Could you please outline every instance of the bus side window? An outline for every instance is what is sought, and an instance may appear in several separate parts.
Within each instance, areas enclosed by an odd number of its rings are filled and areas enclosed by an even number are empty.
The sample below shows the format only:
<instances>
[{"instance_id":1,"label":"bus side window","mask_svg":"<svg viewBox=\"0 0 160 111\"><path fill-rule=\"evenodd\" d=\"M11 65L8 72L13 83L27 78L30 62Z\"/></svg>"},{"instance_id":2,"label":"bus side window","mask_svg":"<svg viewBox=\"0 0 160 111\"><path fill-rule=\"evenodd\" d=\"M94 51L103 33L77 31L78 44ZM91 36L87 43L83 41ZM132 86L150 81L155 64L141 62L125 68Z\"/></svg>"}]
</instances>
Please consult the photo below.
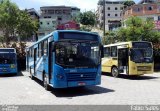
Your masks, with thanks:
<instances>
[{"instance_id":1,"label":"bus side window","mask_svg":"<svg viewBox=\"0 0 160 111\"><path fill-rule=\"evenodd\" d=\"M38 59L39 57L39 45L38 43L37 54Z\"/></svg>"},{"instance_id":2,"label":"bus side window","mask_svg":"<svg viewBox=\"0 0 160 111\"><path fill-rule=\"evenodd\" d=\"M41 46L42 48L41 44L43 43L40 43L38 49L38 57L39 57L43 56L41 54L42 51Z\"/></svg>"},{"instance_id":3,"label":"bus side window","mask_svg":"<svg viewBox=\"0 0 160 111\"><path fill-rule=\"evenodd\" d=\"M30 49L32 50L32 57L34 57L34 48Z\"/></svg>"},{"instance_id":4,"label":"bus side window","mask_svg":"<svg viewBox=\"0 0 160 111\"><path fill-rule=\"evenodd\" d=\"M117 57L117 47L116 46L112 46L111 49L111 57Z\"/></svg>"},{"instance_id":5,"label":"bus side window","mask_svg":"<svg viewBox=\"0 0 160 111\"><path fill-rule=\"evenodd\" d=\"M46 39L44 42L44 48L43 46L44 50L44 55L49 55L47 54L48 52L47 53L48 47L48 41Z\"/></svg>"},{"instance_id":6,"label":"bus side window","mask_svg":"<svg viewBox=\"0 0 160 111\"><path fill-rule=\"evenodd\" d=\"M32 57L32 51L33 50L29 49L29 57Z\"/></svg>"},{"instance_id":7,"label":"bus side window","mask_svg":"<svg viewBox=\"0 0 160 111\"><path fill-rule=\"evenodd\" d=\"M30 57L33 57L33 49L31 47L30 52Z\"/></svg>"},{"instance_id":8,"label":"bus side window","mask_svg":"<svg viewBox=\"0 0 160 111\"><path fill-rule=\"evenodd\" d=\"M44 45L44 41L42 42L41 43L41 54L43 57L44 53L44 47L43 49Z\"/></svg>"},{"instance_id":9,"label":"bus side window","mask_svg":"<svg viewBox=\"0 0 160 111\"><path fill-rule=\"evenodd\" d=\"M110 52L110 47L105 47L104 50L104 57L110 57L111 55L110 54L111 50Z\"/></svg>"},{"instance_id":10,"label":"bus side window","mask_svg":"<svg viewBox=\"0 0 160 111\"><path fill-rule=\"evenodd\" d=\"M38 60L37 59L38 55L37 49L39 48L34 48L32 52L33 52L34 61Z\"/></svg>"}]
</instances>

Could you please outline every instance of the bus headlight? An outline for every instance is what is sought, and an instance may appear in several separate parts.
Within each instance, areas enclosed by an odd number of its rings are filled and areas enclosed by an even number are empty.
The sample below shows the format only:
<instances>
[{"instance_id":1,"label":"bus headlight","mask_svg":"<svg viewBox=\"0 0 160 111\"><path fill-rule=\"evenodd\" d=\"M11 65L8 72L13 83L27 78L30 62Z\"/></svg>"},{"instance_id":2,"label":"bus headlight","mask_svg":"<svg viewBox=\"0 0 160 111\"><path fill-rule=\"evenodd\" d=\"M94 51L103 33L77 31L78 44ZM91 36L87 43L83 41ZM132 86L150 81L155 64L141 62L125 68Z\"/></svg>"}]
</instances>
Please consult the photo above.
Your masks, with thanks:
<instances>
[{"instance_id":1,"label":"bus headlight","mask_svg":"<svg viewBox=\"0 0 160 111\"><path fill-rule=\"evenodd\" d=\"M12 64L11 63L10 68L15 68L15 66L16 65Z\"/></svg>"},{"instance_id":2,"label":"bus headlight","mask_svg":"<svg viewBox=\"0 0 160 111\"><path fill-rule=\"evenodd\" d=\"M59 79L63 79L64 77L65 76L59 74L55 76Z\"/></svg>"},{"instance_id":3,"label":"bus headlight","mask_svg":"<svg viewBox=\"0 0 160 111\"><path fill-rule=\"evenodd\" d=\"M101 74L99 73L96 75L101 76Z\"/></svg>"},{"instance_id":4,"label":"bus headlight","mask_svg":"<svg viewBox=\"0 0 160 111\"><path fill-rule=\"evenodd\" d=\"M136 70L136 67L134 66L131 68L134 70Z\"/></svg>"}]
</instances>

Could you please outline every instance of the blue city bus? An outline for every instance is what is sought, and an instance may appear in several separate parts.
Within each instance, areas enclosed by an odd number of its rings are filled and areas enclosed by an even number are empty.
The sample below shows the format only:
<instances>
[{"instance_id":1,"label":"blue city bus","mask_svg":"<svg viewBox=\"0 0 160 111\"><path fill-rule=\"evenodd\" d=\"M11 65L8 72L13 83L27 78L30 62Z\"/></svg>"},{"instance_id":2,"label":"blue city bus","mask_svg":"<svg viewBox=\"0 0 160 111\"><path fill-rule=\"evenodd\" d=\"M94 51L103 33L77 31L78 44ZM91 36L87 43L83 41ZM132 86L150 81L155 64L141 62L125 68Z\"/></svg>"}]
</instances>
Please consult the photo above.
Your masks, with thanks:
<instances>
[{"instance_id":1,"label":"blue city bus","mask_svg":"<svg viewBox=\"0 0 160 111\"><path fill-rule=\"evenodd\" d=\"M44 87L48 91L50 86L54 88L61 88L74 87L92 85L99 85L101 82L101 58L103 55L103 48L100 37L99 35L94 33L81 31L73 30L57 30L47 35L39 40L31 46L27 48L26 49L26 70L30 72L31 76L32 79L36 78L42 81L43 81Z\"/></svg>"},{"instance_id":2,"label":"blue city bus","mask_svg":"<svg viewBox=\"0 0 160 111\"><path fill-rule=\"evenodd\" d=\"M18 70L17 69L17 58L16 49L12 48L0 48L0 75L9 74L10 74L14 75L12 74L16 75Z\"/></svg>"}]
</instances>

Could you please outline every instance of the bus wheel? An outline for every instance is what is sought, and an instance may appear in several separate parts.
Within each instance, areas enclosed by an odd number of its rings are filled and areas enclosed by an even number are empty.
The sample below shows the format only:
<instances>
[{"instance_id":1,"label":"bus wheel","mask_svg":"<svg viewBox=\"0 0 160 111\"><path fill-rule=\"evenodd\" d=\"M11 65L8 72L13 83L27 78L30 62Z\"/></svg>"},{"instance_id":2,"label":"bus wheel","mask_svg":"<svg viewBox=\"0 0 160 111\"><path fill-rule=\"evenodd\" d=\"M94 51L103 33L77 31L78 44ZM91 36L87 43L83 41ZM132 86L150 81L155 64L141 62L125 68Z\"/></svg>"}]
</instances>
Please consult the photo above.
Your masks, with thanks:
<instances>
[{"instance_id":1,"label":"bus wheel","mask_svg":"<svg viewBox=\"0 0 160 111\"><path fill-rule=\"evenodd\" d=\"M34 77L31 70L31 66L30 69L30 75L32 80L34 80Z\"/></svg>"},{"instance_id":2,"label":"bus wheel","mask_svg":"<svg viewBox=\"0 0 160 111\"><path fill-rule=\"evenodd\" d=\"M31 73L31 79L34 80L35 79L33 75Z\"/></svg>"},{"instance_id":3,"label":"bus wheel","mask_svg":"<svg viewBox=\"0 0 160 111\"><path fill-rule=\"evenodd\" d=\"M112 66L111 73L113 77L118 77L119 74L118 69L118 68L114 66L113 68Z\"/></svg>"},{"instance_id":4,"label":"bus wheel","mask_svg":"<svg viewBox=\"0 0 160 111\"><path fill-rule=\"evenodd\" d=\"M48 78L44 73L43 83L45 90L49 91L50 90L50 86L48 84Z\"/></svg>"}]
</instances>

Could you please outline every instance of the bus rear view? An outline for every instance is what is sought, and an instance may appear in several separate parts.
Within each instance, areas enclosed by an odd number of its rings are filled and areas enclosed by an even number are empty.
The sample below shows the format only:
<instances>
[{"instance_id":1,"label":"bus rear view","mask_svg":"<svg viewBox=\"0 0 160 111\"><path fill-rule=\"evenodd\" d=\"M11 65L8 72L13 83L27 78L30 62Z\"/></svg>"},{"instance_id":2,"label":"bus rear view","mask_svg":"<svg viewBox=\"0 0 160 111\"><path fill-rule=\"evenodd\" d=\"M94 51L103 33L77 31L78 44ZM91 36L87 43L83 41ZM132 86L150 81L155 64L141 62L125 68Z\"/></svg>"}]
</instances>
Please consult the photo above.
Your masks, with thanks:
<instances>
[{"instance_id":1,"label":"bus rear view","mask_svg":"<svg viewBox=\"0 0 160 111\"><path fill-rule=\"evenodd\" d=\"M16 50L13 48L0 48L0 75L7 74L17 74L17 59Z\"/></svg>"}]
</instances>

